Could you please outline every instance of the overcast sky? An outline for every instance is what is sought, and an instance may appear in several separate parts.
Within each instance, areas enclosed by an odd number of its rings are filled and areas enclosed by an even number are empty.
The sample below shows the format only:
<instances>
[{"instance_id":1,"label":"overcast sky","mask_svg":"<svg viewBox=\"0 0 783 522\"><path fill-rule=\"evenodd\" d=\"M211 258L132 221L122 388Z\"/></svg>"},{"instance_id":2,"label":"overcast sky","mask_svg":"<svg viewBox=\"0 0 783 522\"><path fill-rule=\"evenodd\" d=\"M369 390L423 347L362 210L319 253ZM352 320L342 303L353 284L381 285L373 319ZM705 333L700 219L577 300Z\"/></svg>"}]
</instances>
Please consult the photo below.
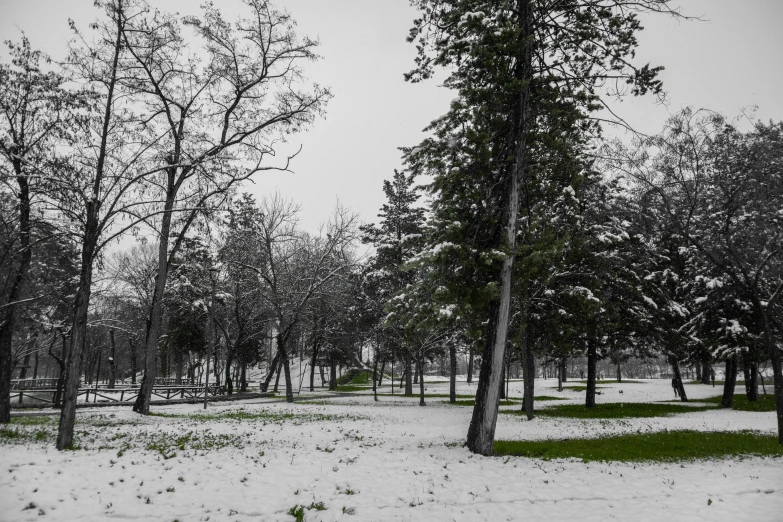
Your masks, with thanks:
<instances>
[{"instance_id":1,"label":"overcast sky","mask_svg":"<svg viewBox=\"0 0 783 522\"><path fill-rule=\"evenodd\" d=\"M275 5L286 8L297 19L301 33L320 38L322 60L307 67L308 78L332 89L334 96L328 107L326 119L318 120L309 132L291 138L291 142L304 147L292 165L294 173L268 173L260 175L247 190L257 195L277 190L302 205L302 224L311 229L328 216L337 199L369 221L373 221L383 200L382 183L400 164L399 146L414 145L424 136L421 131L429 122L445 113L454 94L432 83L415 85L404 83L402 75L412 67L415 49L404 41L416 13L406 0L278 0ZM783 120L783 30L783 0L678 0L685 14L702 17L704 21L679 21L660 16L643 18L646 30L639 36L638 62L666 66L662 76L669 99L668 106L656 105L652 98L628 99L615 108L636 129L649 134L658 130L667 116L687 105L716 110L732 117L749 105L758 105L757 118ZM63 57L69 33L67 21L71 17L82 29L99 14L92 0L0 0L0 38L17 40L23 29L34 45L58 59ZM184 13L197 12L198 0L150 0L153 5L166 10ZM239 11L240 0L214 1L230 19Z\"/></svg>"}]
</instances>

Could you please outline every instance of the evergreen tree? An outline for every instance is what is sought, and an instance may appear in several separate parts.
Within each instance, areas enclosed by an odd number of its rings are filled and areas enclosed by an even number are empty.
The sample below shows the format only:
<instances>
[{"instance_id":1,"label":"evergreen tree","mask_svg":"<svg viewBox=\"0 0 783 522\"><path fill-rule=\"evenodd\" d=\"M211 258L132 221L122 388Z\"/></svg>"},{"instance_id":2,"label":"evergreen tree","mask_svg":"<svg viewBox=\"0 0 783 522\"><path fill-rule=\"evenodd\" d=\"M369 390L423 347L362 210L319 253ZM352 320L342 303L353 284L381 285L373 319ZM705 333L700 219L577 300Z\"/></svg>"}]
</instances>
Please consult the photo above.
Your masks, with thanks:
<instances>
[{"instance_id":1,"label":"evergreen tree","mask_svg":"<svg viewBox=\"0 0 783 522\"><path fill-rule=\"evenodd\" d=\"M417 67L406 77L413 82L429 78L437 66L450 70L445 84L459 93L448 114L431 125L435 136L409 152L408 160L422 171L435 175L433 212L439 214L443 233L434 235L430 250L451 250L449 256L460 281L473 281L471 290L454 292L472 294L471 305L487 322L483 329L484 346L481 375L467 443L471 451L487 455L492 453L497 412L500 380L508 332L521 193L530 185L530 169L535 160L529 151L538 121L556 110L568 120L579 121L602 104L601 92L610 80L626 87L634 94L660 91L661 84L656 78L659 68L633 66L629 61L637 44L635 33L641 29L637 14L639 10L668 10L666 0L602 0L585 4L577 1L487 0L414 0L422 16L415 21L409 39L418 43ZM476 278L471 278L470 269L477 268Z\"/></svg>"}]
</instances>

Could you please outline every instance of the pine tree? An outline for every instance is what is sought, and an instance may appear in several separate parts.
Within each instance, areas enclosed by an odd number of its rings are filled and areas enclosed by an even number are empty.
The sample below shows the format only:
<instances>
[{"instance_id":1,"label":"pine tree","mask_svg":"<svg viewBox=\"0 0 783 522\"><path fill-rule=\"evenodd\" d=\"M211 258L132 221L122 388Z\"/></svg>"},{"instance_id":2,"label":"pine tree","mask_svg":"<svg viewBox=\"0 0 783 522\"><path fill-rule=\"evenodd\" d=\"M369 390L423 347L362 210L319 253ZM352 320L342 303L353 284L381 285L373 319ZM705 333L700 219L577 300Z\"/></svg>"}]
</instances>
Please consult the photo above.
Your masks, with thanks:
<instances>
[{"instance_id":1,"label":"pine tree","mask_svg":"<svg viewBox=\"0 0 783 522\"><path fill-rule=\"evenodd\" d=\"M441 216L443 236L433 240L431 250L448 250L459 279L474 281L471 289L460 293L472 295L470 306L488 321L483 329L484 346L481 375L467 443L471 451L487 455L493 451L499 387L508 331L521 195L529 184L530 168L534 161L529 149L537 120L558 111L568 119L577 120L601 106L600 92L608 81L620 79L634 95L660 91L661 85L656 78L659 68L633 66L629 61L636 45L635 33L642 28L636 14L641 9L668 10L665 0L576 2L555 2L471 0L416 0L422 16L416 20L408 40L418 42L417 68L407 76L412 82L430 78L435 67L448 67L450 72L444 84L459 93L448 114L431 125L435 136L409 152L409 162L435 177L433 211ZM476 269L477 278L470 278L472 269Z\"/></svg>"}]
</instances>

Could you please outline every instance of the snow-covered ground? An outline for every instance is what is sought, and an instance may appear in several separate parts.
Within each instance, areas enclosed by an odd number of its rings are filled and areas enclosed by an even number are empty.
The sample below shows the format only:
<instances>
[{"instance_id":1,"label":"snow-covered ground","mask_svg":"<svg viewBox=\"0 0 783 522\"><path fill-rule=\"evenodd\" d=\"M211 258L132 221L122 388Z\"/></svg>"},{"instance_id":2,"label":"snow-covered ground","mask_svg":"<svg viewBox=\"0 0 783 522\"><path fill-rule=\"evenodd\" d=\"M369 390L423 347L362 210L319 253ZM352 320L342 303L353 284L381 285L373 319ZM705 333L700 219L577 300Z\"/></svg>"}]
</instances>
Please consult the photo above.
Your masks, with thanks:
<instances>
[{"instance_id":1,"label":"snow-covered ground","mask_svg":"<svg viewBox=\"0 0 783 522\"><path fill-rule=\"evenodd\" d=\"M428 521L527 520L684 520L783 521L783 461L759 458L660 464L583 463L575 460L546 461L523 458L489 458L472 455L462 446L472 408L447 405L444 399L428 398L428 407L419 407L417 398L381 396L376 404L370 396L331 396L319 390L308 402L291 405L268 399L209 406L210 419L190 417L204 412L198 404L157 407L153 410L170 416L139 417L125 407L78 410L77 441L84 449L58 453L50 443L34 441L0 447L0 520L102 521L107 520L295 520L287 513L293 506L322 503L326 510L305 510L305 520L333 521L420 520ZM541 418L529 422L519 416L499 415L497 439L533 439L591 437L612 433L670 429L775 431L775 414L714 410L648 419L625 419L618 421ZM604 385L598 402L667 400L673 398L668 381ZM537 394L562 396L579 403L584 393L554 390L555 382L536 380ZM718 395L722 388L688 384L688 395L694 399ZM48 437L57 428L54 422L16 428ZM427 393L448 393L448 383L427 383ZM521 397L522 382L511 382L511 397ZM458 393L473 394L476 387L460 382Z\"/></svg>"}]
</instances>

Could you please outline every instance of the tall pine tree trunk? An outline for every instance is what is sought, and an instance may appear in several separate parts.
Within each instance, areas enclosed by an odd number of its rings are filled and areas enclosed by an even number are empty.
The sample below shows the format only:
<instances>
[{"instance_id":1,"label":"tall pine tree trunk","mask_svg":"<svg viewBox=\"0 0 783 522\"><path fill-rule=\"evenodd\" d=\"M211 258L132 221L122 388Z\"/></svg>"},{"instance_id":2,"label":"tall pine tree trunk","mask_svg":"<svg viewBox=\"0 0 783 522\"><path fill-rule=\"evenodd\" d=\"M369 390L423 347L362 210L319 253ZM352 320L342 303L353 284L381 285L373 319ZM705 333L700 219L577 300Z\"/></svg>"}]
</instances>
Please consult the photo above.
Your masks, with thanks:
<instances>
[{"instance_id":1,"label":"tall pine tree trunk","mask_svg":"<svg viewBox=\"0 0 783 522\"><path fill-rule=\"evenodd\" d=\"M747 398L749 402L755 402L759 400L758 389L758 362L751 361L748 365L748 373L745 378Z\"/></svg>"},{"instance_id":2,"label":"tall pine tree trunk","mask_svg":"<svg viewBox=\"0 0 783 522\"><path fill-rule=\"evenodd\" d=\"M457 365L456 344L452 341L449 345L449 356L450 360L449 375L450 379L449 398L450 403L456 403L456 383Z\"/></svg>"},{"instance_id":3,"label":"tall pine tree trunk","mask_svg":"<svg viewBox=\"0 0 783 522\"><path fill-rule=\"evenodd\" d=\"M469 347L469 353L467 367L467 383L470 384L472 383L473 377L474 355L473 344L471 343Z\"/></svg>"},{"instance_id":4,"label":"tall pine tree trunk","mask_svg":"<svg viewBox=\"0 0 783 522\"><path fill-rule=\"evenodd\" d=\"M596 383L597 358L596 348L593 339L588 339L587 362L587 379L585 404L586 408L591 408L595 407Z\"/></svg>"},{"instance_id":5,"label":"tall pine tree trunk","mask_svg":"<svg viewBox=\"0 0 783 522\"><path fill-rule=\"evenodd\" d=\"M738 363L736 353L726 360L724 383L724 389L721 404L722 408L731 408L733 403L736 381L736 377L738 369Z\"/></svg>"},{"instance_id":6,"label":"tall pine tree trunk","mask_svg":"<svg viewBox=\"0 0 783 522\"><path fill-rule=\"evenodd\" d=\"M528 114L532 68L533 9L531 0L518 0L516 4L516 15L519 32L518 37L524 50L518 58L514 73L515 78L520 84L520 91L513 110L514 126L509 145L514 154L514 165L509 169L507 183L507 207L503 209L505 222L503 231L507 256L503 263L499 279L500 297L490 308L490 314L476 398L467 438L467 447L471 452L486 455L492 455L499 400L499 389L507 338L511 306L512 282L518 224L520 192L526 173Z\"/></svg>"}]
</instances>

